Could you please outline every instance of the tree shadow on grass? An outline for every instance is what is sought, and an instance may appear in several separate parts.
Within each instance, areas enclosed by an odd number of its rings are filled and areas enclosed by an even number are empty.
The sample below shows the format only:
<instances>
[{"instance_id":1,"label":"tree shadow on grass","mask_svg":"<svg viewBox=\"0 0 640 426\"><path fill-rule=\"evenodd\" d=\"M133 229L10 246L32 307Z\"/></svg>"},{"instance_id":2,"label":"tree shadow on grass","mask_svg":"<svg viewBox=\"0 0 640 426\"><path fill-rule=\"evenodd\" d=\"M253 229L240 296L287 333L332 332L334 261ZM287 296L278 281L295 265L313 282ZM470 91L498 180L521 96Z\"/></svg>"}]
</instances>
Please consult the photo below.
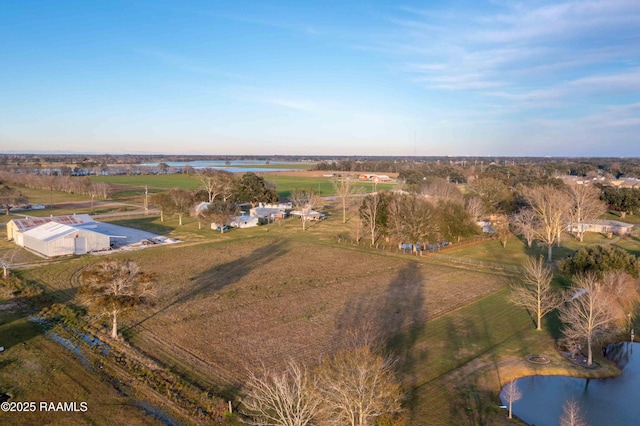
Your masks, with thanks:
<instances>
[{"instance_id":1,"label":"tree shadow on grass","mask_svg":"<svg viewBox=\"0 0 640 426\"><path fill-rule=\"evenodd\" d=\"M396 368L405 378L404 383L405 389L413 389L415 383L410 382L416 377L415 370L419 360L421 364L429 352L413 350L426 321L425 300L424 292L425 280L417 262L408 262L389 283L384 291L373 300L364 295L347 302L341 314L337 316L335 324L338 331L335 341L335 347L340 350L363 344L372 345L386 353L396 361ZM409 398L405 402L410 411L413 399Z\"/></svg>"},{"instance_id":2,"label":"tree shadow on grass","mask_svg":"<svg viewBox=\"0 0 640 426\"><path fill-rule=\"evenodd\" d=\"M46 332L48 325L42 322L34 321L32 317L36 316L44 309L50 307L55 303L66 303L73 299L76 291L74 288L70 290L62 290L30 296L20 296L0 301L0 305L4 306L6 309L0 312L0 346L2 346L7 350L14 346L25 344L32 339Z\"/></svg>"},{"instance_id":3,"label":"tree shadow on grass","mask_svg":"<svg viewBox=\"0 0 640 426\"><path fill-rule=\"evenodd\" d=\"M123 330L123 336L126 332L128 337L139 326L156 316L197 297L207 296L217 292L232 284L236 283L252 271L260 268L275 260L275 259L284 255L289 251L285 242L281 241L276 241L275 243L257 248L247 255L222 265L218 265L207 270L191 278L192 285L184 288L182 293L178 295L175 299L148 316Z\"/></svg>"}]
</instances>

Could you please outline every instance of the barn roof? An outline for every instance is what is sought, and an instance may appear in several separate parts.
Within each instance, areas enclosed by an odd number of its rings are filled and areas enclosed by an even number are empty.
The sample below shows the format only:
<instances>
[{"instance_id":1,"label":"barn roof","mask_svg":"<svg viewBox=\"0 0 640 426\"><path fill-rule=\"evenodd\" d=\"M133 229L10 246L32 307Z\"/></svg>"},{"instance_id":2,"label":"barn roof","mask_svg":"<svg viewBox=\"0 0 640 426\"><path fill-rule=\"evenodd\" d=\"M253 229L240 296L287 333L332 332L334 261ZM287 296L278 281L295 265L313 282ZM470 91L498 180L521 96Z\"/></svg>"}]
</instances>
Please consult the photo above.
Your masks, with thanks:
<instances>
[{"instance_id":1,"label":"barn roof","mask_svg":"<svg viewBox=\"0 0 640 426\"><path fill-rule=\"evenodd\" d=\"M54 240L73 233L79 231L79 229L63 224L55 222L49 222L36 227L24 232L24 236L29 236L42 241L46 242Z\"/></svg>"},{"instance_id":2,"label":"barn roof","mask_svg":"<svg viewBox=\"0 0 640 426\"><path fill-rule=\"evenodd\" d=\"M13 219L12 221L17 229L21 232L38 227L44 224L52 222L67 225L79 225L87 223L94 222L90 215L86 214L80 214L76 215L53 216L45 217L29 217L21 219Z\"/></svg>"}]
</instances>

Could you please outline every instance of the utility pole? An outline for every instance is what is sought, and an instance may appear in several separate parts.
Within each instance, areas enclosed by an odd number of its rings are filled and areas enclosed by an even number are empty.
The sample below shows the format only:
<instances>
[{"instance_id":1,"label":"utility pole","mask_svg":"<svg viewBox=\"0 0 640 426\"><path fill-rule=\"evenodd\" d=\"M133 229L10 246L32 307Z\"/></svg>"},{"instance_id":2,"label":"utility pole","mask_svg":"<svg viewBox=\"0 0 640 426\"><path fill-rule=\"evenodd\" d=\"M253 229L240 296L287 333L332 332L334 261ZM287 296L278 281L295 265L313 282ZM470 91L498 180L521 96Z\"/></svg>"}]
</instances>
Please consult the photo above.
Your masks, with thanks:
<instances>
[{"instance_id":1,"label":"utility pole","mask_svg":"<svg viewBox=\"0 0 640 426\"><path fill-rule=\"evenodd\" d=\"M145 215L148 215L148 185L145 185L145 194L144 203Z\"/></svg>"}]
</instances>

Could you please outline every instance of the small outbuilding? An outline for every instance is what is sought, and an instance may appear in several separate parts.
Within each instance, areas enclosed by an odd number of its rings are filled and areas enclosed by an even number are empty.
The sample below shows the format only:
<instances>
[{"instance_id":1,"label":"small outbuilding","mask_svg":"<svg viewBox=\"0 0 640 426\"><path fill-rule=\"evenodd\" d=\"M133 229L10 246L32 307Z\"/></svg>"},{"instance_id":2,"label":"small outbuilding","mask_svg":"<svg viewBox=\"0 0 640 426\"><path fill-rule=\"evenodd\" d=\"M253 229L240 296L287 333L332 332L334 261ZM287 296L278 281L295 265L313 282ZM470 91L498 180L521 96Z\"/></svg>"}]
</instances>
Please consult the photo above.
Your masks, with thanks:
<instances>
[{"instance_id":1,"label":"small outbuilding","mask_svg":"<svg viewBox=\"0 0 640 426\"><path fill-rule=\"evenodd\" d=\"M254 227L259 225L259 218L256 216L241 215L235 217L231 219L229 226L237 228L245 228Z\"/></svg>"}]
</instances>

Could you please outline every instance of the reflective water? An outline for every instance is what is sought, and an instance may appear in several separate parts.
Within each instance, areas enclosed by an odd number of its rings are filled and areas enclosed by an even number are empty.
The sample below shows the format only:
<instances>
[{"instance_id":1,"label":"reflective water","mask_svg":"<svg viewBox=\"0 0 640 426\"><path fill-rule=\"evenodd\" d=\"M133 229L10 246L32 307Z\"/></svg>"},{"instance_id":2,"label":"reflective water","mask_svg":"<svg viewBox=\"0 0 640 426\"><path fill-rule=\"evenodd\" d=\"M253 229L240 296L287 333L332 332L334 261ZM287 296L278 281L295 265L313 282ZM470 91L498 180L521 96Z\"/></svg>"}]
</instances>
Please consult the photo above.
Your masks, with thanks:
<instances>
[{"instance_id":1,"label":"reflective water","mask_svg":"<svg viewBox=\"0 0 640 426\"><path fill-rule=\"evenodd\" d=\"M294 168L280 167L274 168L256 167L266 165L265 160L237 160L228 162L223 160L197 160L199 161L179 162L166 162L166 164L171 167L181 167L190 166L195 169L210 168L220 170L224 170L232 172L244 173L249 172L267 172L286 171L297 170ZM301 162L285 161L271 162L279 166L294 165L299 165ZM143 163L139 166L153 167L157 167L159 163Z\"/></svg>"},{"instance_id":2,"label":"reflective water","mask_svg":"<svg viewBox=\"0 0 640 426\"><path fill-rule=\"evenodd\" d=\"M513 413L529 425L558 425L565 401L573 397L580 404L588 424L592 426L605 426L640 425L640 343L621 343L614 351L610 351L610 357L615 360L622 369L622 376L609 379L582 379L559 376L532 376L518 380L517 384L522 392L522 398L513 404Z\"/></svg>"}]
</instances>

